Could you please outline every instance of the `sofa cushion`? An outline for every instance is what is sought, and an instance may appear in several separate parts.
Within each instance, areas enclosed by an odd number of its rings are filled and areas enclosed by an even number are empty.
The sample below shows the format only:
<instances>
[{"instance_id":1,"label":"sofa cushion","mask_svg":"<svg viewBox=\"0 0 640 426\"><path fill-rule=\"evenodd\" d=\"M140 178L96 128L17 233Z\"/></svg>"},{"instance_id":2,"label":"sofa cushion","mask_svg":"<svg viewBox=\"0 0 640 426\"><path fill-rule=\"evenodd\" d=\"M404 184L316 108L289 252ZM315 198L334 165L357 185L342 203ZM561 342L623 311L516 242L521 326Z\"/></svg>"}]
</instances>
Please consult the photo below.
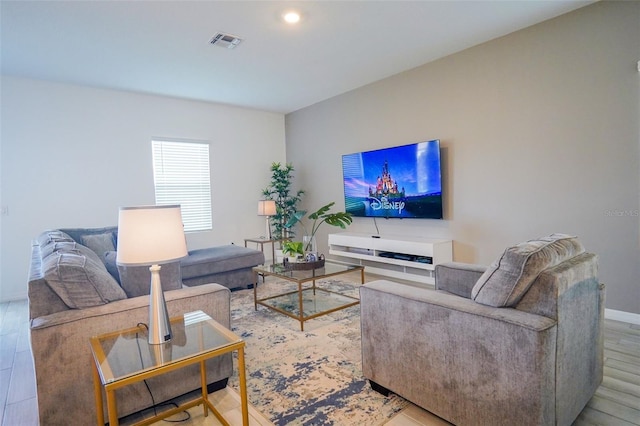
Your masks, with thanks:
<instances>
[{"instance_id":1,"label":"sofa cushion","mask_svg":"<svg viewBox=\"0 0 640 426\"><path fill-rule=\"evenodd\" d=\"M92 250L84 246L73 241L64 241L60 242L51 243L41 247L41 257L44 259L56 252L65 253L74 253L83 255L93 262L102 263L102 261L98 255Z\"/></svg>"},{"instance_id":2,"label":"sofa cushion","mask_svg":"<svg viewBox=\"0 0 640 426\"><path fill-rule=\"evenodd\" d=\"M85 255L77 252L63 252L57 251L48 256L43 262L44 277L49 286L64 302L69 308L80 309L105 304L110 302L127 298L125 293L109 273L101 262L96 262Z\"/></svg>"},{"instance_id":3,"label":"sofa cushion","mask_svg":"<svg viewBox=\"0 0 640 426\"><path fill-rule=\"evenodd\" d=\"M40 234L37 238L37 243L42 247L52 243L61 242L74 242L73 238L67 234L61 231L55 230L47 231Z\"/></svg>"},{"instance_id":4,"label":"sofa cushion","mask_svg":"<svg viewBox=\"0 0 640 426\"><path fill-rule=\"evenodd\" d=\"M539 274L544 270L559 264L584 252L584 248L576 237L563 234L554 234L535 240L528 241L506 249L502 255L489 267L477 281L472 290L472 299L479 303L495 307L511 307L516 305L528 290Z\"/></svg>"},{"instance_id":5,"label":"sofa cushion","mask_svg":"<svg viewBox=\"0 0 640 426\"><path fill-rule=\"evenodd\" d=\"M117 247L117 226L107 226L109 227L95 228L63 228L58 230L63 232L77 242L83 245L83 237L87 235L112 234L113 241L115 246Z\"/></svg>"},{"instance_id":6,"label":"sofa cushion","mask_svg":"<svg viewBox=\"0 0 640 426\"><path fill-rule=\"evenodd\" d=\"M189 256L180 261L182 268L182 278L187 279L231 271L246 268L251 268L264 262L264 255L261 251L234 245L227 245L189 251Z\"/></svg>"},{"instance_id":7,"label":"sofa cushion","mask_svg":"<svg viewBox=\"0 0 640 426\"><path fill-rule=\"evenodd\" d=\"M53 253L58 251L63 252L80 252L77 248L77 243L72 240L70 241L50 242L46 244L40 246L41 256L43 259L49 256Z\"/></svg>"},{"instance_id":8,"label":"sofa cushion","mask_svg":"<svg viewBox=\"0 0 640 426\"><path fill-rule=\"evenodd\" d=\"M94 234L90 234L82 235L81 240L81 244L88 247L96 253L104 263L105 253L116 250L114 238L114 234L111 232L104 232L106 233Z\"/></svg>"},{"instance_id":9,"label":"sofa cushion","mask_svg":"<svg viewBox=\"0 0 640 426\"><path fill-rule=\"evenodd\" d=\"M133 266L117 265L121 286L129 298L150 294L151 273L148 266ZM163 291L173 290L182 288L181 270L179 261L161 264L160 276L161 284Z\"/></svg>"}]
</instances>

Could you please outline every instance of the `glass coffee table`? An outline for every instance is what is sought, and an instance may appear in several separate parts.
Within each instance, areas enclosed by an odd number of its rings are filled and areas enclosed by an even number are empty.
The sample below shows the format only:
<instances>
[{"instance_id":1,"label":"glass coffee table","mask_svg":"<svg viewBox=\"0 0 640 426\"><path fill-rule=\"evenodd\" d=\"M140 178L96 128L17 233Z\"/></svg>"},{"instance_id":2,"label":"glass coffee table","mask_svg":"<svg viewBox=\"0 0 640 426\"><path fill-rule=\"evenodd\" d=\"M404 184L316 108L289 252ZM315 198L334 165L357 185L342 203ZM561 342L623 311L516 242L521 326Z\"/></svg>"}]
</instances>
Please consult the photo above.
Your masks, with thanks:
<instances>
[{"instance_id":1,"label":"glass coffee table","mask_svg":"<svg viewBox=\"0 0 640 426\"><path fill-rule=\"evenodd\" d=\"M201 393L199 397L176 408L164 411L152 418L136 423L136 425L150 424L192 407L202 404L205 418L210 410L223 425L230 425L208 399L205 360L234 351L238 351L238 371L243 425L249 425L244 356L245 341L201 311L195 311L171 319L172 340L166 343L155 345L149 344L145 328L137 327L93 337L90 340L94 361L93 366L95 400L97 411L97 425L104 425L102 387L106 392L108 418L110 426L118 425L118 419L115 392L119 388L193 364L199 364L201 379Z\"/></svg>"},{"instance_id":2,"label":"glass coffee table","mask_svg":"<svg viewBox=\"0 0 640 426\"><path fill-rule=\"evenodd\" d=\"M255 277L254 284L254 306L256 310L261 305L285 315L298 320L300 324L301 331L304 331L304 322L311 319L359 304L359 299L320 287L315 283L319 280L338 275L349 273L360 270L361 284L364 284L364 266L340 264L325 261L325 265L320 268L308 270L291 270L281 264L261 265L253 268ZM297 289L290 291L285 291L262 297L258 297L258 276L273 276L297 284Z\"/></svg>"}]
</instances>

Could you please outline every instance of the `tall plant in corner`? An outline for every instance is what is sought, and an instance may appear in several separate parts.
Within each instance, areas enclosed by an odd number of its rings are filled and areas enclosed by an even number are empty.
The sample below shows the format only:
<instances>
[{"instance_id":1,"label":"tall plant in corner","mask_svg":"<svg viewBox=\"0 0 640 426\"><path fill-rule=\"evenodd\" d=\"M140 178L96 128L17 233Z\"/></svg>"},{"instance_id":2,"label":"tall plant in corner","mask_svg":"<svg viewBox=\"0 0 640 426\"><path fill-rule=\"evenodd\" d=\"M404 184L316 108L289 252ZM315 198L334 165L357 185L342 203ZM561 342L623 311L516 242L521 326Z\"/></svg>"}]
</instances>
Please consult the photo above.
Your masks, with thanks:
<instances>
[{"instance_id":1,"label":"tall plant in corner","mask_svg":"<svg viewBox=\"0 0 640 426\"><path fill-rule=\"evenodd\" d=\"M271 166L271 172L272 174L270 184L262 191L263 199L274 200L276 205L276 213L271 219L273 238L277 239L291 237L290 232L285 226L297 209L297 205L301 200L304 191L302 190L292 193L292 185L294 166L290 163L282 164L278 162L274 162Z\"/></svg>"}]
</instances>

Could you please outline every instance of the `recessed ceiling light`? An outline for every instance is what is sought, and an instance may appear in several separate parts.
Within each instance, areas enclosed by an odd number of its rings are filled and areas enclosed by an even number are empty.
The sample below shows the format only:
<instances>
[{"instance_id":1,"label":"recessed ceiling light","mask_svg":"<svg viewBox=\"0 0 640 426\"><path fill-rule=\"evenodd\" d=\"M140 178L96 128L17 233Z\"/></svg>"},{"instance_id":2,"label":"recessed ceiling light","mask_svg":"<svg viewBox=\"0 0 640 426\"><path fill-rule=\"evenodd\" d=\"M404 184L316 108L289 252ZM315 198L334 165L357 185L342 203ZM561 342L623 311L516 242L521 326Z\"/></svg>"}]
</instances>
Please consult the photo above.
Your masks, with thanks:
<instances>
[{"instance_id":1,"label":"recessed ceiling light","mask_svg":"<svg viewBox=\"0 0 640 426\"><path fill-rule=\"evenodd\" d=\"M300 14L294 11L284 12L283 17L284 21L290 24L295 24L299 22L301 18Z\"/></svg>"}]
</instances>

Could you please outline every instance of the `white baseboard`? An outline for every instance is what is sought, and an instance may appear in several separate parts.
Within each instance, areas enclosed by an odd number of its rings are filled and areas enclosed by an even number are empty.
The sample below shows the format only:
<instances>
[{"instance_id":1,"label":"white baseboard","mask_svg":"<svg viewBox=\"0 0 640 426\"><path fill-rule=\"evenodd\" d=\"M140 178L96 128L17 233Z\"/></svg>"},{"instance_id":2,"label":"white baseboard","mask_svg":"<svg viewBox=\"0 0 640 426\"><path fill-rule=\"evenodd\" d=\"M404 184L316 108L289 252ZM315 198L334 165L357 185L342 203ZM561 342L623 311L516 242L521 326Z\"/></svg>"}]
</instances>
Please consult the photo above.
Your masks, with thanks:
<instances>
[{"instance_id":1,"label":"white baseboard","mask_svg":"<svg viewBox=\"0 0 640 426\"><path fill-rule=\"evenodd\" d=\"M605 318L608 319L639 325L640 325L640 314L636 314L628 312L609 309L605 309Z\"/></svg>"},{"instance_id":2,"label":"white baseboard","mask_svg":"<svg viewBox=\"0 0 640 426\"><path fill-rule=\"evenodd\" d=\"M2 297L0 297L0 303L9 303L7 302L26 300L28 299L28 294L25 292L18 292L20 293L6 294L2 294Z\"/></svg>"}]
</instances>

